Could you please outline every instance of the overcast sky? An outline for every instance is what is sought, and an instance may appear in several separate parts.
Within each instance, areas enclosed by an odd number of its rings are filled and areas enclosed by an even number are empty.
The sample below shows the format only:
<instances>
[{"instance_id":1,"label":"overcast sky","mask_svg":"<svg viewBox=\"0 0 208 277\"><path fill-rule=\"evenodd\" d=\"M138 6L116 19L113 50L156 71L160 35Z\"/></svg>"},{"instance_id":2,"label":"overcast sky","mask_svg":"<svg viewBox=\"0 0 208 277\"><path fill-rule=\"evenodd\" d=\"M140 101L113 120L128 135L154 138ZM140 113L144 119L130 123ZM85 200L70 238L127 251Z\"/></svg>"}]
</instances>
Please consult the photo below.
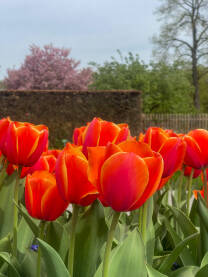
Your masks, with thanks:
<instances>
[{"instance_id":1,"label":"overcast sky","mask_svg":"<svg viewBox=\"0 0 208 277\"><path fill-rule=\"evenodd\" d=\"M151 59L152 51L151 37L159 31L159 25L153 12L160 2L159 0L58 0L0 0L0 80L4 77L8 68L18 68L24 60L25 55L29 53L29 45L34 44L41 46L51 43L55 46L69 48L71 48L71 56L77 60L81 60L81 65L85 66L91 61L102 63L111 57L116 55L116 49L119 49L124 54L130 51L134 53L138 53L143 60L147 62Z\"/></svg>"}]
</instances>

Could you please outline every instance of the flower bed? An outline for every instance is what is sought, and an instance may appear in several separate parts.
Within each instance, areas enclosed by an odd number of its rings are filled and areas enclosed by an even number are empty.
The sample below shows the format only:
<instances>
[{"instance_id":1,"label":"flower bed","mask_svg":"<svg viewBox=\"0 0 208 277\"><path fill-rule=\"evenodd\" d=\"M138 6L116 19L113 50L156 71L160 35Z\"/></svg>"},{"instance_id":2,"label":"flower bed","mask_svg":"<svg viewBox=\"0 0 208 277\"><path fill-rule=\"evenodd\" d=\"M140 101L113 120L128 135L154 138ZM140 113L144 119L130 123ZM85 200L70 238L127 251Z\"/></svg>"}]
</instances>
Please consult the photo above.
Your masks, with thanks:
<instances>
[{"instance_id":1,"label":"flower bed","mask_svg":"<svg viewBox=\"0 0 208 277\"><path fill-rule=\"evenodd\" d=\"M186 134L177 134L170 130L164 130L158 127L150 127L145 133L133 138L126 123L119 124L95 118L85 126L73 129L73 142L68 142L63 149L49 149L47 126L21 122L15 122L8 118L2 118L0 122L0 222L0 276L19 277L66 277L124 277L203 276L208 273L208 191L207 186L208 146L208 130L196 129Z\"/></svg>"}]
</instances>

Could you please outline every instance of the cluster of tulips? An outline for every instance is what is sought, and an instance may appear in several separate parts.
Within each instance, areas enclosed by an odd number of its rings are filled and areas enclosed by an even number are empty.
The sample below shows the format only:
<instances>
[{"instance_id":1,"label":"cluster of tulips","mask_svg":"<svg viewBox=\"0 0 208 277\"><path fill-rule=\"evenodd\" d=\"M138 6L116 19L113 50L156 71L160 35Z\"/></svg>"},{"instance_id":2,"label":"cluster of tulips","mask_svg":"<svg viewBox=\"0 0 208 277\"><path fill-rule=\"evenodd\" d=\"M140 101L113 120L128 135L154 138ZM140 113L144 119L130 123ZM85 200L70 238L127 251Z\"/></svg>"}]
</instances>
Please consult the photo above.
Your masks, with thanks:
<instances>
[{"instance_id":1,"label":"cluster of tulips","mask_svg":"<svg viewBox=\"0 0 208 277\"><path fill-rule=\"evenodd\" d=\"M16 259L16 264L21 256L18 249L19 239L18 233L22 218L26 221L33 234L29 242L31 244L38 240L38 252L35 257L36 263L34 276L84 277L151 276L169 276L164 274L169 272L173 263L181 258L184 248L188 251L189 245L198 238L198 230L190 232L181 230L180 224L192 224L190 217L194 206L192 195L195 195L194 203L201 203L198 208L202 210L203 216L208 206L207 174L208 160L208 131L200 129L193 130L186 134L177 134L170 130L166 130L156 127L150 127L145 133L141 133L138 137L132 137L127 124L117 124L95 118L85 126L74 129L73 143L68 142L62 150L49 148L48 135L48 128L43 125L36 125L29 123L15 122L8 118L2 118L0 122L0 154L1 166L0 179L1 191L6 184L9 176L15 176L14 194L12 199L13 211L13 225L9 235L11 246L11 253L7 249L2 253L9 252L10 261L3 256L0 266L0 274L8 274L12 270L9 276L20 276L25 274L14 275L14 271L18 271L11 259ZM97 233L98 239L102 239L97 245L89 246L88 236L95 227L93 222L85 236L87 247L96 253L89 271L85 263L79 262L78 245L80 226L79 221L86 217L86 226L89 214L96 209L102 211L104 235ZM152 264L155 253L149 258L151 247L154 251L156 239L150 240L149 230L154 223L154 233L157 228L165 226L177 243L185 243L175 255L174 250L169 256L165 255L158 265ZM66 229L69 234L69 239L65 241L65 256L60 258L58 251L50 246L46 237L48 226L54 221L67 225ZM192 179L202 175L203 186L192 194ZM116 229L125 227L123 238L116 239ZM176 206L169 209L171 197L177 196ZM171 189L171 182L178 177L177 186ZM184 176L188 177L187 190L183 184ZM101 215L101 211L94 220L99 222ZM160 223L156 226L153 212ZM157 243L163 243L167 232L164 237L159 239ZM91 258L89 253L85 253L86 261ZM23 186L24 197L20 197ZM123 258L123 251L129 258ZM83 240L81 247L85 248ZM82 274L79 267L83 267ZM28 213L23 210L25 206ZM110 217L111 223L107 222ZM200 271L199 266L196 272Z\"/></svg>"}]
</instances>

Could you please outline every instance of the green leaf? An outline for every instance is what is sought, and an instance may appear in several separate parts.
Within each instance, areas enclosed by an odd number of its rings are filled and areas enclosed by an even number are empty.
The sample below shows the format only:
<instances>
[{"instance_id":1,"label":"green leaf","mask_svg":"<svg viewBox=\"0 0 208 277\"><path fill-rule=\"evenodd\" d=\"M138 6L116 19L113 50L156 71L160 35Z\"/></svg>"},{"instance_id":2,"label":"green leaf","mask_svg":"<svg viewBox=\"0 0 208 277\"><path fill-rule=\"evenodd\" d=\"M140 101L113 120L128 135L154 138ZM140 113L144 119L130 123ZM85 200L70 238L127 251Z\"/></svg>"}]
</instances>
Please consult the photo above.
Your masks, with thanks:
<instances>
[{"instance_id":1,"label":"green leaf","mask_svg":"<svg viewBox=\"0 0 208 277\"><path fill-rule=\"evenodd\" d=\"M9 235L5 237L0 240L0 252L11 252L11 243Z\"/></svg>"},{"instance_id":2,"label":"green leaf","mask_svg":"<svg viewBox=\"0 0 208 277\"><path fill-rule=\"evenodd\" d=\"M204 201L204 200L198 192L198 194L197 209L199 217L200 217L201 221L206 229L208 233L208 210Z\"/></svg>"},{"instance_id":3,"label":"green leaf","mask_svg":"<svg viewBox=\"0 0 208 277\"><path fill-rule=\"evenodd\" d=\"M205 227L205 226L202 221L200 217L200 235L199 252L199 265L204 256L208 251L208 234L207 236L208 232L206 228Z\"/></svg>"},{"instance_id":4,"label":"green leaf","mask_svg":"<svg viewBox=\"0 0 208 277\"><path fill-rule=\"evenodd\" d=\"M128 276L135 277L146 277L147 275L145 264L145 252L143 243L139 233L135 228L120 245L113 249L112 254L110 260L109 268L109 272L108 276L117 277L130 277ZM102 264L101 264L98 269L94 277L101 277L102 275Z\"/></svg>"},{"instance_id":5,"label":"green leaf","mask_svg":"<svg viewBox=\"0 0 208 277\"><path fill-rule=\"evenodd\" d=\"M192 240L196 240L199 236L199 233L196 233L186 238L176 246L169 256L166 258L160 266L159 271L163 272L161 273L166 273L170 271L172 265L176 260L180 254L183 250L185 246L191 242Z\"/></svg>"},{"instance_id":6,"label":"green leaf","mask_svg":"<svg viewBox=\"0 0 208 277\"><path fill-rule=\"evenodd\" d=\"M148 274L148 277L168 277L168 276L161 273L153 268L149 265L147 264L146 266Z\"/></svg>"},{"instance_id":7,"label":"green leaf","mask_svg":"<svg viewBox=\"0 0 208 277\"><path fill-rule=\"evenodd\" d=\"M196 228L190 220L184 213L184 212L177 208L173 207L169 207L172 212L182 231L185 237L187 237L195 233L199 233L198 232ZM198 246L198 241L196 240L192 241L190 241L189 246L190 246L190 250L195 261L197 261L198 252L197 254Z\"/></svg>"},{"instance_id":8,"label":"green leaf","mask_svg":"<svg viewBox=\"0 0 208 277\"><path fill-rule=\"evenodd\" d=\"M29 249L25 252L24 258L22 259L21 268L21 277L36 277L37 275L37 258L38 254L37 251L33 251ZM41 277L47 277L47 275L45 273L46 270L45 265L42 257L41 260Z\"/></svg>"},{"instance_id":9,"label":"green leaf","mask_svg":"<svg viewBox=\"0 0 208 277\"><path fill-rule=\"evenodd\" d=\"M208 264L208 251L204 256L201 263L201 267L200 265L201 268Z\"/></svg>"},{"instance_id":10,"label":"green leaf","mask_svg":"<svg viewBox=\"0 0 208 277\"><path fill-rule=\"evenodd\" d=\"M189 250L187 247L184 247L183 251L181 252L180 257L182 261L185 266L190 265L197 265L197 263L194 259ZM164 222L167 229L174 243L174 247L175 246L182 242L181 238L180 238L171 225L168 220L164 217Z\"/></svg>"},{"instance_id":11,"label":"green leaf","mask_svg":"<svg viewBox=\"0 0 208 277\"><path fill-rule=\"evenodd\" d=\"M9 253L5 252L1 252L0 255L0 259L8 264L11 270L10 273L11 271L11 275L8 276L15 277L21 277L21 276L18 271L17 267L19 267L18 263L14 259Z\"/></svg>"},{"instance_id":12,"label":"green leaf","mask_svg":"<svg viewBox=\"0 0 208 277\"><path fill-rule=\"evenodd\" d=\"M200 269L195 276L196 277L207 277L208 275L208 265L206 265Z\"/></svg>"},{"instance_id":13,"label":"green leaf","mask_svg":"<svg viewBox=\"0 0 208 277\"><path fill-rule=\"evenodd\" d=\"M33 233L35 237L38 237L39 235L39 228L38 226L40 221L31 217L28 213L26 209L22 204L19 206L15 203L19 210L21 215L22 215L25 220Z\"/></svg>"},{"instance_id":14,"label":"green leaf","mask_svg":"<svg viewBox=\"0 0 208 277\"><path fill-rule=\"evenodd\" d=\"M104 212L102 205L96 200L83 216L79 219L76 231L75 255L74 260L75 261L74 266L74 277L92 277L96 271L97 267L99 261L100 251L104 243L106 242L108 229L105 221Z\"/></svg>"},{"instance_id":15,"label":"green leaf","mask_svg":"<svg viewBox=\"0 0 208 277\"><path fill-rule=\"evenodd\" d=\"M195 274L198 272L199 268L194 266L186 266L188 267L183 267L177 270L170 274L170 277L195 277Z\"/></svg>"},{"instance_id":16,"label":"green leaf","mask_svg":"<svg viewBox=\"0 0 208 277\"><path fill-rule=\"evenodd\" d=\"M67 253L69 246L69 235L65 227L58 222L57 221L53 221L47 224L45 241L55 249L59 254L63 261L65 261L67 254Z\"/></svg>"},{"instance_id":17,"label":"green leaf","mask_svg":"<svg viewBox=\"0 0 208 277\"><path fill-rule=\"evenodd\" d=\"M25 255L22 261L21 266L21 277L36 277L37 258L37 252L31 251L32 250L27 250L26 252L25 250Z\"/></svg>"},{"instance_id":18,"label":"green leaf","mask_svg":"<svg viewBox=\"0 0 208 277\"><path fill-rule=\"evenodd\" d=\"M26 249L30 247L34 238L34 235L30 228L26 222L24 218L22 218L20 222L18 227L17 238L17 247L19 252L23 255Z\"/></svg>"},{"instance_id":19,"label":"green leaf","mask_svg":"<svg viewBox=\"0 0 208 277\"><path fill-rule=\"evenodd\" d=\"M70 277L69 273L64 264L64 263L56 251L49 245L45 242L40 239L38 239L39 245L40 248L42 253L42 257L44 261L46 266L46 270L47 276L54 277Z\"/></svg>"},{"instance_id":20,"label":"green leaf","mask_svg":"<svg viewBox=\"0 0 208 277\"><path fill-rule=\"evenodd\" d=\"M10 176L5 178L4 181L2 188L1 186L0 195L0 239L6 236L11 230L12 232L13 224L13 206L14 188L16 173L14 173L14 174Z\"/></svg>"}]
</instances>

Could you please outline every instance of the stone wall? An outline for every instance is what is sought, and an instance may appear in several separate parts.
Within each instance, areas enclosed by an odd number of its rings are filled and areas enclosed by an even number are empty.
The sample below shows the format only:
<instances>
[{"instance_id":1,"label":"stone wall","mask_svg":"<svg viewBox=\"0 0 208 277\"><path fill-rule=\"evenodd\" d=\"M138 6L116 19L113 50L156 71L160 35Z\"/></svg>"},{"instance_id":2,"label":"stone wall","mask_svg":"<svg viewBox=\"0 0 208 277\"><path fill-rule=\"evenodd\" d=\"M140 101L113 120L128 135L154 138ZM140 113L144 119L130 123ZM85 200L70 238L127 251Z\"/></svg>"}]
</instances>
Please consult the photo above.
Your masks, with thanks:
<instances>
[{"instance_id":1,"label":"stone wall","mask_svg":"<svg viewBox=\"0 0 208 277\"><path fill-rule=\"evenodd\" d=\"M12 120L31 122L37 124L44 124L48 126L50 131L50 141L53 147L59 146L62 139L66 139L71 140L73 129L84 125L95 117L100 117L103 119L120 123L124 122L129 124L131 130L133 135L138 135L141 112L141 92L137 91L54 91L22 91L2 90L0 93L0 118L10 116Z\"/></svg>"}]
</instances>

